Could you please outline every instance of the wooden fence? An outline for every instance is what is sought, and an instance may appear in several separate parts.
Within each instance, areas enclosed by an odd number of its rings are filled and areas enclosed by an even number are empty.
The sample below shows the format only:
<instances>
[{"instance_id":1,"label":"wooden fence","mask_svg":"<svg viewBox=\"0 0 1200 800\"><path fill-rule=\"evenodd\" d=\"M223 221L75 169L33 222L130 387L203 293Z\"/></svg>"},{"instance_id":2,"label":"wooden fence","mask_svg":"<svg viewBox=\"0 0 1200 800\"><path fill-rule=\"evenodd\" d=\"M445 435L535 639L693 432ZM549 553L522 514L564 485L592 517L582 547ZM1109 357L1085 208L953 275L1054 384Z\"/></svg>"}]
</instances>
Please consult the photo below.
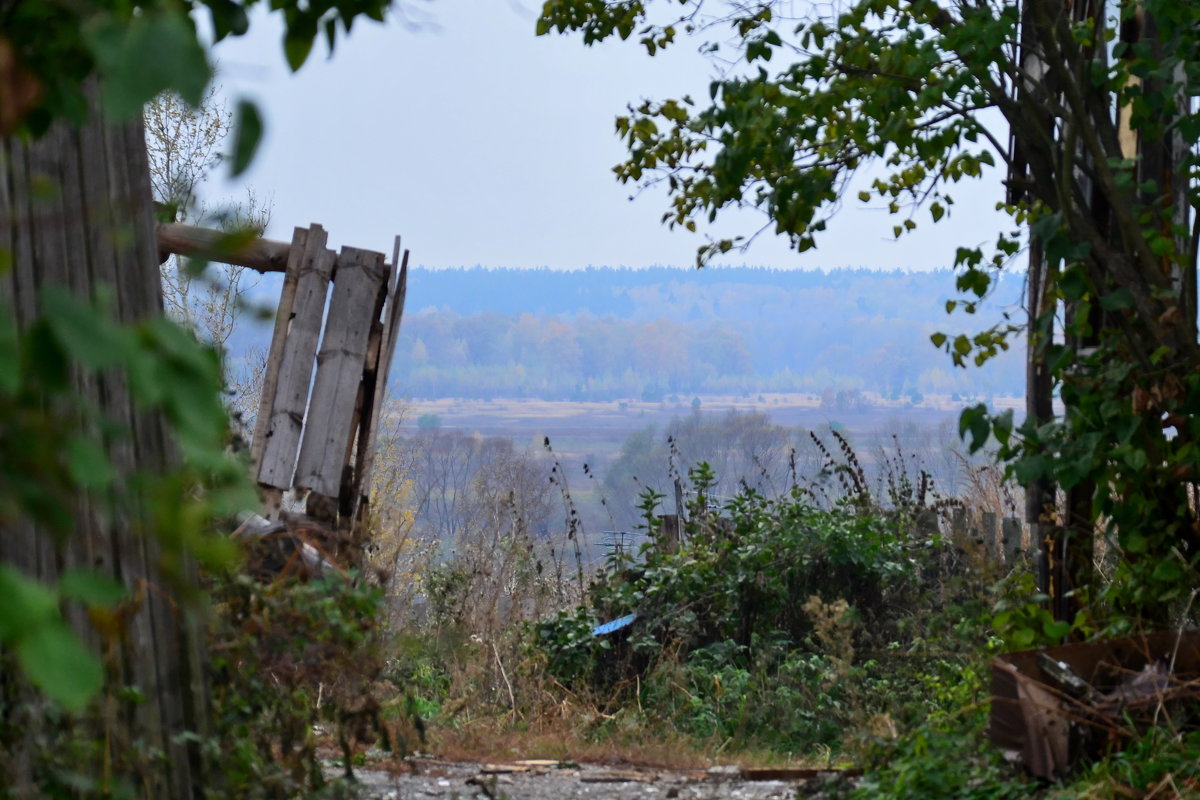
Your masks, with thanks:
<instances>
[{"instance_id":1,"label":"wooden fence","mask_svg":"<svg viewBox=\"0 0 1200 800\"><path fill-rule=\"evenodd\" d=\"M397 236L390 263L382 253L345 246L337 253L327 248L327 232L319 225L295 229L291 244L261 239L245 241L210 230L175 224L159 226L160 257L175 253L241 265L263 272L285 273L251 449L255 477L263 493L266 517L276 520L282 512L284 494L290 490L307 495L307 513L322 522L352 526L366 510L380 412L403 313L409 255Z\"/></svg>"}]
</instances>

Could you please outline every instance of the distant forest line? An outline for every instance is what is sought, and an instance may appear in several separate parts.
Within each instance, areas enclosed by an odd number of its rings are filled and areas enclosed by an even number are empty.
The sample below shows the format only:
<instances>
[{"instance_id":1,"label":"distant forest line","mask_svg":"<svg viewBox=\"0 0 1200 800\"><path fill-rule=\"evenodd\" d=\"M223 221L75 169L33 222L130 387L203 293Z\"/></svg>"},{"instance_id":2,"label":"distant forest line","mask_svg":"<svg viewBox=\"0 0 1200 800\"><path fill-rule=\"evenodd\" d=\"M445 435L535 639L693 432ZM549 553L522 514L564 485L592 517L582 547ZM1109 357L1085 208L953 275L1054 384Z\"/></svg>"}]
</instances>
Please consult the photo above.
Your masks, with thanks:
<instances>
[{"instance_id":1,"label":"distant forest line","mask_svg":"<svg viewBox=\"0 0 1200 800\"><path fill-rule=\"evenodd\" d=\"M435 270L415 269L410 272L406 313L392 371L391 390L415 398L533 397L566 400L659 399L668 395L745 394L859 389L895 398L929 393L987 395L1019 393L1023 384L1022 354L1009 351L981 369L954 369L948 357L929 343L931 333L981 329L999 319L1003 311L1019 311L1023 276L1005 276L977 316L947 315L944 304L955 296L952 271L908 272L861 270L810 271L712 267L706 270L593 268L577 272L474 268Z\"/></svg>"}]
</instances>

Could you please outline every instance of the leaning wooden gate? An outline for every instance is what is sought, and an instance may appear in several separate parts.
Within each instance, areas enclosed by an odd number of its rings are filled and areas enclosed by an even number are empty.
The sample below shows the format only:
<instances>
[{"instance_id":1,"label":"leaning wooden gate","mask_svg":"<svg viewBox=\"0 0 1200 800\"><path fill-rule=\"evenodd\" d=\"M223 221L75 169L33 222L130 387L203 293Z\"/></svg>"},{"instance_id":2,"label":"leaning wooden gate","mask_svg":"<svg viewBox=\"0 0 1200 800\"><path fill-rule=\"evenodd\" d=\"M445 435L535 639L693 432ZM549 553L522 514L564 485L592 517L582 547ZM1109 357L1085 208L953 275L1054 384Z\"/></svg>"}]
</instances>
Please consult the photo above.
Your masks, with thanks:
<instances>
[{"instance_id":1,"label":"leaning wooden gate","mask_svg":"<svg viewBox=\"0 0 1200 800\"><path fill-rule=\"evenodd\" d=\"M350 527L361 518L367 508L375 440L391 362L399 332L406 290L408 250L401 255L400 238L396 237L390 264L382 253L345 246L337 253L327 248L327 234L320 224L296 229L290 244L261 239L230 249L221 245L229 238L218 232L176 224L160 225L159 242L162 252L206 257L212 260L242 265L263 272L285 273L251 447L254 476L263 494L265 517L276 519L282 514L285 492L306 496L306 513L317 521Z\"/></svg>"}]
</instances>

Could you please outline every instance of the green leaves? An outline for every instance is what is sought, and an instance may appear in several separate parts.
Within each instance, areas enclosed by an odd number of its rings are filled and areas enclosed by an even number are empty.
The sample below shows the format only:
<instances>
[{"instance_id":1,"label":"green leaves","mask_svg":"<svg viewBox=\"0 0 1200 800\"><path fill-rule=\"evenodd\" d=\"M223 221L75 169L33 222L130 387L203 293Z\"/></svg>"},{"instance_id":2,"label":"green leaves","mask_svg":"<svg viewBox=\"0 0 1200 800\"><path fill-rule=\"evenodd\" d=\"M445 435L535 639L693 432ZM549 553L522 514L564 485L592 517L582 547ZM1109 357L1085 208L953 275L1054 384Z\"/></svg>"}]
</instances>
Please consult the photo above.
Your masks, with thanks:
<instances>
[{"instance_id":1,"label":"green leaves","mask_svg":"<svg viewBox=\"0 0 1200 800\"><path fill-rule=\"evenodd\" d=\"M99 370L107 368L127 357L134 345L132 334L123 328L111 324L96 306L83 302L63 286L48 286L42 293L42 303L49 327L54 333L64 352L69 353L83 365L89 368Z\"/></svg>"},{"instance_id":2,"label":"green leaves","mask_svg":"<svg viewBox=\"0 0 1200 800\"><path fill-rule=\"evenodd\" d=\"M235 134L231 173L235 176L242 174L249 166L261 141L263 130L263 124L260 113L256 105L249 101L243 100L238 103L235 127Z\"/></svg>"},{"instance_id":3,"label":"green leaves","mask_svg":"<svg viewBox=\"0 0 1200 800\"><path fill-rule=\"evenodd\" d=\"M73 713L80 713L103 684L103 669L98 659L83 646L62 620L58 608L58 597L51 589L19 573L9 565L0 564L0 595L6 599L0 607L0 644L12 648L26 677L46 695ZM78 591L79 586L98 585L80 573L67 576ZM86 595L95 599L97 593L85 590Z\"/></svg>"},{"instance_id":4,"label":"green leaves","mask_svg":"<svg viewBox=\"0 0 1200 800\"><path fill-rule=\"evenodd\" d=\"M125 598L126 594L123 586L114 579L93 571L76 569L65 572L59 579L59 590L64 597L78 600L92 607L114 608Z\"/></svg>"},{"instance_id":5,"label":"green leaves","mask_svg":"<svg viewBox=\"0 0 1200 800\"><path fill-rule=\"evenodd\" d=\"M84 29L85 40L105 84L104 105L106 113L115 119L126 119L139 115L144 104L161 91L175 91L194 107L199 104L211 76L211 70L205 53L188 18L177 11L146 11L126 17L113 13L99 14L90 19Z\"/></svg>"},{"instance_id":6,"label":"green leaves","mask_svg":"<svg viewBox=\"0 0 1200 800\"><path fill-rule=\"evenodd\" d=\"M87 650L61 620L48 620L29 631L27 635L17 640L14 646L18 661L29 680L51 698L73 713L81 713L103 684L103 669L98 659Z\"/></svg>"},{"instance_id":7,"label":"green leaves","mask_svg":"<svg viewBox=\"0 0 1200 800\"><path fill-rule=\"evenodd\" d=\"M969 451L974 453L981 449L987 442L992 430L992 423L986 405L982 404L977 405L966 408L961 412L959 426L960 437L966 440L970 434Z\"/></svg>"},{"instance_id":8,"label":"green leaves","mask_svg":"<svg viewBox=\"0 0 1200 800\"><path fill-rule=\"evenodd\" d=\"M295 27L289 27L284 37L284 53L290 69L296 72L305 63L313 47L315 31L308 31L300 30Z\"/></svg>"}]
</instances>

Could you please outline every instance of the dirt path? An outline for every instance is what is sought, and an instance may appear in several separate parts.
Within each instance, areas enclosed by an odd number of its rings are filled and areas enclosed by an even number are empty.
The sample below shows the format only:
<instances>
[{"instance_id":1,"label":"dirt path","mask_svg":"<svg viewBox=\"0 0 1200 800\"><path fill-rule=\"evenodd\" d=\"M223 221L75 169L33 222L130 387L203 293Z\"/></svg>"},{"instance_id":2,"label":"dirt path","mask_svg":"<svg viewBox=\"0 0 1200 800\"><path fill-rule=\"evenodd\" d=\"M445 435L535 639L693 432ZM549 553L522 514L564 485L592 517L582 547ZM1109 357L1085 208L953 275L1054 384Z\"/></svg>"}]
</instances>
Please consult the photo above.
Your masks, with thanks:
<instances>
[{"instance_id":1,"label":"dirt path","mask_svg":"<svg viewBox=\"0 0 1200 800\"><path fill-rule=\"evenodd\" d=\"M530 761L499 765L421 760L405 764L416 773L357 769L355 773L369 800L633 800L637 798L652 800L786 800L800 796L820 797L832 782L845 779L840 773L811 770L741 770L735 767L716 767L707 771L686 771L651 768L566 764L544 761Z\"/></svg>"}]
</instances>

